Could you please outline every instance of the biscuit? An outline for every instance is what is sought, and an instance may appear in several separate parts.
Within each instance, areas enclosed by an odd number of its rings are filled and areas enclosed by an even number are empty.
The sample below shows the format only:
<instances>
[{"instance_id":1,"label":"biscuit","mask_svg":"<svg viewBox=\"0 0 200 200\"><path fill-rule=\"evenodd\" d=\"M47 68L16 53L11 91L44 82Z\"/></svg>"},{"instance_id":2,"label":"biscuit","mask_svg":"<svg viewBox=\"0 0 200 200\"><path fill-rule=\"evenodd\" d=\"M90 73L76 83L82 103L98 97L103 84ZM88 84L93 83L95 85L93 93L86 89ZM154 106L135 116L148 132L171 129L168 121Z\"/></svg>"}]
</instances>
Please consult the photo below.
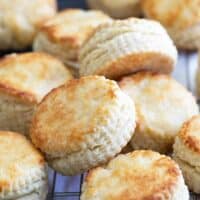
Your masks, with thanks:
<instances>
[{"instance_id":1,"label":"biscuit","mask_svg":"<svg viewBox=\"0 0 200 200\"><path fill-rule=\"evenodd\" d=\"M199 115L192 117L189 121L185 122L176 138L175 143L173 147L174 149L173 156L174 158L178 163L183 172L184 178L185 176L186 183L190 189L191 190L196 193L200 193L200 188L199 184L200 178L200 115Z\"/></svg>"},{"instance_id":2,"label":"biscuit","mask_svg":"<svg viewBox=\"0 0 200 200\"><path fill-rule=\"evenodd\" d=\"M199 98L200 96L200 49L198 52L198 67L196 73L196 93Z\"/></svg>"},{"instance_id":3,"label":"biscuit","mask_svg":"<svg viewBox=\"0 0 200 200\"><path fill-rule=\"evenodd\" d=\"M26 53L22 54L12 54L7 56L0 60L0 130L7 130L19 132L28 135L28 127L36 105L40 102L43 97L52 89L62 84L67 80L72 79L72 75L70 73L60 61L53 57L43 53Z\"/></svg>"},{"instance_id":4,"label":"biscuit","mask_svg":"<svg viewBox=\"0 0 200 200\"><path fill-rule=\"evenodd\" d=\"M194 98L190 92L186 90L183 86L167 75L164 75L147 72L142 72L131 76L125 77L119 82L120 88L134 100L136 109L137 117L137 125L135 133L131 141L133 148L138 149L151 149L163 153L167 153L171 151L175 136L177 135L183 123L189 119L194 115L199 114L198 106Z\"/></svg>"},{"instance_id":5,"label":"biscuit","mask_svg":"<svg viewBox=\"0 0 200 200\"><path fill-rule=\"evenodd\" d=\"M111 21L111 18L99 11L86 11L78 9L67 9L57 14L56 16L44 23L36 37L34 41L33 48L36 51L43 51L51 54L61 59L64 63L69 65L75 69L79 67L77 59L78 59L79 51L80 48L87 38L94 30L99 24Z\"/></svg>"},{"instance_id":6,"label":"biscuit","mask_svg":"<svg viewBox=\"0 0 200 200\"><path fill-rule=\"evenodd\" d=\"M81 49L80 54L80 75L83 76L91 74L103 75L107 77L107 78L116 79L124 75L143 70L148 70L165 73L171 73L174 67L177 59L177 51L171 40L162 26L158 22L142 19L132 18L127 20L118 20L112 23L108 23L101 26L91 36Z\"/></svg>"},{"instance_id":7,"label":"biscuit","mask_svg":"<svg viewBox=\"0 0 200 200\"><path fill-rule=\"evenodd\" d=\"M197 116L193 116L192 118L185 122L176 138L174 146L174 154L180 158L182 160L186 161L191 165L200 167L200 117L198 114Z\"/></svg>"},{"instance_id":8,"label":"biscuit","mask_svg":"<svg viewBox=\"0 0 200 200\"><path fill-rule=\"evenodd\" d=\"M116 82L104 78L99 76L90 76L72 80L64 85L54 90L47 95L39 105L33 118L30 134L33 143L45 154L50 166L57 171L65 175L74 175L86 171L91 168L107 162L111 158L121 151L122 148L126 145L133 135L135 127L135 111L133 102L128 96L121 91Z\"/></svg>"},{"instance_id":9,"label":"biscuit","mask_svg":"<svg viewBox=\"0 0 200 200\"><path fill-rule=\"evenodd\" d=\"M87 0L88 6L93 9L101 10L108 14L109 15L114 18L126 18L136 16L141 16L142 14L141 8L140 5L140 0L118 0L114 2L109 0Z\"/></svg>"},{"instance_id":10,"label":"biscuit","mask_svg":"<svg viewBox=\"0 0 200 200\"><path fill-rule=\"evenodd\" d=\"M142 9L146 17L153 19L158 21L165 26L175 43L178 48L189 50L193 50L197 49L200 44L200 14L199 10L200 0L194 0L190 1L186 0L175 0L171 1L165 0L142 0L141 3Z\"/></svg>"},{"instance_id":11,"label":"biscuit","mask_svg":"<svg viewBox=\"0 0 200 200\"><path fill-rule=\"evenodd\" d=\"M48 189L47 168L43 157L25 137L17 133L0 131L0 172L1 170L0 177L0 199L3 200L11 199L16 200L45 200L47 195Z\"/></svg>"},{"instance_id":12,"label":"biscuit","mask_svg":"<svg viewBox=\"0 0 200 200\"><path fill-rule=\"evenodd\" d=\"M168 157L152 151L144 151L135 151L131 153L123 155L119 155L108 163L106 166L96 168L90 171L89 172L83 185L82 190L81 200L95 200L99 199L104 200L120 200L124 199L129 200L161 199L166 200L189 200L189 193L187 188L184 182L182 174L178 166L172 159Z\"/></svg>"},{"instance_id":13,"label":"biscuit","mask_svg":"<svg viewBox=\"0 0 200 200\"><path fill-rule=\"evenodd\" d=\"M200 189L199 185L200 179L200 167L196 167L191 165L175 156L173 157L176 162L177 162L180 167L184 177L186 183L189 189L195 193L200 194Z\"/></svg>"},{"instance_id":14,"label":"biscuit","mask_svg":"<svg viewBox=\"0 0 200 200\"><path fill-rule=\"evenodd\" d=\"M35 0L31 1L23 0L16 0L12 1L6 0L0 0L0 50L8 50L12 49L19 50L27 48L31 46L36 33L39 27L43 22L51 17L55 14L56 10L56 0Z\"/></svg>"}]
</instances>

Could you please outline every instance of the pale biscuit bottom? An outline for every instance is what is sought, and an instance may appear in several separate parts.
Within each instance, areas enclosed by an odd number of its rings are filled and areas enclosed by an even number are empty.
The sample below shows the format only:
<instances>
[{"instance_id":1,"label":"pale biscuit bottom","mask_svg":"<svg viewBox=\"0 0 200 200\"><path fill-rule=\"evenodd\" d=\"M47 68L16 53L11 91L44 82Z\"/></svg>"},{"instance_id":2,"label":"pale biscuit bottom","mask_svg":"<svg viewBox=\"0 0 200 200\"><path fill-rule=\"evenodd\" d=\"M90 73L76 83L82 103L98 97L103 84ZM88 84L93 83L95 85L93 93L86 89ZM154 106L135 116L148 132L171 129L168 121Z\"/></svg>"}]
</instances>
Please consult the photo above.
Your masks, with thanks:
<instances>
[{"instance_id":1,"label":"pale biscuit bottom","mask_svg":"<svg viewBox=\"0 0 200 200\"><path fill-rule=\"evenodd\" d=\"M179 165L181 169L186 183L191 191L192 191L199 194L200 192L200 167L195 167L182 160L176 156L176 153L175 155L174 153L173 158Z\"/></svg>"}]
</instances>

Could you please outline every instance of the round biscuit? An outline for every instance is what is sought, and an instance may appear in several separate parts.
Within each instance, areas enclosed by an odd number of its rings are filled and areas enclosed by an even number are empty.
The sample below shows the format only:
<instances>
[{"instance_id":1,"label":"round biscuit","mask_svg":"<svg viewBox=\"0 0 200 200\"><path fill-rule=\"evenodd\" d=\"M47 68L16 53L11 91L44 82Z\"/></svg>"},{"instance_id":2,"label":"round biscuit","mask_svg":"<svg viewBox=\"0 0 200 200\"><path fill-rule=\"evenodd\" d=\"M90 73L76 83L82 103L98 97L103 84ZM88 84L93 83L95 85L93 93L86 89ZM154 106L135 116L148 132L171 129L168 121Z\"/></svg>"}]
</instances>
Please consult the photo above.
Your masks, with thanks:
<instances>
[{"instance_id":1,"label":"round biscuit","mask_svg":"<svg viewBox=\"0 0 200 200\"><path fill-rule=\"evenodd\" d=\"M180 159L188 163L193 166L200 167L200 116L198 115L193 117L184 123L179 133L176 138L173 148L174 148L174 154Z\"/></svg>"},{"instance_id":2,"label":"round biscuit","mask_svg":"<svg viewBox=\"0 0 200 200\"><path fill-rule=\"evenodd\" d=\"M165 26L178 48L189 50L193 50L197 49L200 45L200 11L199 13L200 7L200 0L194 0L190 1L186 0L175 0L171 1L165 0L142 0L141 3L142 9L146 17L153 19L158 21Z\"/></svg>"},{"instance_id":3,"label":"round biscuit","mask_svg":"<svg viewBox=\"0 0 200 200\"><path fill-rule=\"evenodd\" d=\"M48 189L47 169L44 158L36 148L23 136L17 133L11 132L6 132L0 131L0 172L1 170L0 177L0 199L5 200L9 199L22 200L45 200L47 195Z\"/></svg>"},{"instance_id":4,"label":"round biscuit","mask_svg":"<svg viewBox=\"0 0 200 200\"><path fill-rule=\"evenodd\" d=\"M9 50L13 49L18 50L27 49L25 48L31 47L33 40L41 24L46 20L52 17L56 12L56 0L11 0L13 1L5 0L0 0L0 50Z\"/></svg>"},{"instance_id":5,"label":"round biscuit","mask_svg":"<svg viewBox=\"0 0 200 200\"><path fill-rule=\"evenodd\" d=\"M147 70L165 73L171 73L175 65L177 58L177 51L171 40L163 27L158 23L154 21L143 19L131 18L126 20L119 20L102 25L93 33L81 49L79 61L80 61L80 75L83 76L92 74L103 75L111 79L117 79L122 76L125 75L143 70Z\"/></svg>"},{"instance_id":6,"label":"round biscuit","mask_svg":"<svg viewBox=\"0 0 200 200\"><path fill-rule=\"evenodd\" d=\"M135 151L128 154L123 155L119 155L108 163L106 166L99 167L94 169L90 171L86 178L83 185L82 190L81 200L95 200L99 199L104 200L110 199L115 200L120 200L124 199L129 200L155 199L172 200L189 200L189 195L188 190L185 184L183 179L182 174L178 166L172 159L168 157L155 152L149 151Z\"/></svg>"},{"instance_id":7,"label":"round biscuit","mask_svg":"<svg viewBox=\"0 0 200 200\"><path fill-rule=\"evenodd\" d=\"M194 115L199 114L198 106L194 98L191 93L184 88L184 87L169 76L147 72L141 72L131 76L125 77L119 82L120 88L134 100L136 109L137 117L137 125L134 136L131 141L133 148L138 149L151 149L159 152L166 153L170 152L172 150L172 146L174 142L175 137L178 133L183 123L189 119Z\"/></svg>"},{"instance_id":8,"label":"round biscuit","mask_svg":"<svg viewBox=\"0 0 200 200\"><path fill-rule=\"evenodd\" d=\"M84 172L91 168L107 162L111 158L121 151L122 148L126 145L133 135L135 127L135 109L132 100L125 94L121 91L116 82L104 78L99 76L90 76L72 80L64 85L54 90L47 95L39 105L33 118L31 129L31 137L32 141L41 151L45 153L47 159L50 166L60 173L67 175L72 175Z\"/></svg>"}]
</instances>

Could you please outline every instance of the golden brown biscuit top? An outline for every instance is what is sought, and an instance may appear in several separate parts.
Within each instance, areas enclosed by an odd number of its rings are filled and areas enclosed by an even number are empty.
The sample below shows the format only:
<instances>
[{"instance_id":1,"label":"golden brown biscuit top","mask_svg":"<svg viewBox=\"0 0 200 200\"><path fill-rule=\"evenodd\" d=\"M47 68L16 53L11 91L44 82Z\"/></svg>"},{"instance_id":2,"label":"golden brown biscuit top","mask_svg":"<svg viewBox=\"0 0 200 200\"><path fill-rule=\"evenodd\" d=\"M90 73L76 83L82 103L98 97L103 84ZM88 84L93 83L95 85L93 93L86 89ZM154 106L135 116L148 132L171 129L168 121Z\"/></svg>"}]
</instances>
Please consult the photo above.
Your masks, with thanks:
<instances>
[{"instance_id":1,"label":"golden brown biscuit top","mask_svg":"<svg viewBox=\"0 0 200 200\"><path fill-rule=\"evenodd\" d=\"M64 85L54 90L47 95L39 105L33 118L31 133L32 142L45 153L55 157L77 152L86 148L90 141L90 137L93 133L97 133L102 130L102 127L107 126L110 122L109 120L113 110L118 106L122 93L116 82L104 78L100 76L89 76L69 81Z\"/></svg>"},{"instance_id":2,"label":"golden brown biscuit top","mask_svg":"<svg viewBox=\"0 0 200 200\"><path fill-rule=\"evenodd\" d=\"M64 11L63 11L58 14L53 18L49 20L42 26L41 31L41 32L45 33L48 38L54 42L61 42L67 44L67 46L72 47L79 47L94 30L98 25L107 22L111 21L111 18L99 11L86 11L78 9L68 9Z\"/></svg>"},{"instance_id":3,"label":"golden brown biscuit top","mask_svg":"<svg viewBox=\"0 0 200 200\"><path fill-rule=\"evenodd\" d=\"M189 27L200 22L200 0L175 0L171 1L167 0L142 0L142 6L145 13L147 17L160 21L163 25L169 28L171 28L184 29Z\"/></svg>"},{"instance_id":4,"label":"golden brown biscuit top","mask_svg":"<svg viewBox=\"0 0 200 200\"><path fill-rule=\"evenodd\" d=\"M96 168L90 171L86 179L82 189L83 191L81 199L93 200L97 197L102 200L120 200L124 199L128 200L155 199L165 199L167 200L172 199L177 186L180 182L181 176L181 172L177 164L172 160L168 157L152 151L145 151L135 151L131 153L123 155L118 156L109 162L107 166L101 167Z\"/></svg>"},{"instance_id":5,"label":"golden brown biscuit top","mask_svg":"<svg viewBox=\"0 0 200 200\"><path fill-rule=\"evenodd\" d=\"M194 115L198 114L199 112L198 106L192 94L188 91L180 84L172 78L170 76L147 72L141 72L134 75L125 77L119 83L122 90L127 94L134 100L136 108L137 116L137 127L139 131L146 132L150 134L158 135L167 137L172 138L177 134L181 127L184 122Z\"/></svg>"},{"instance_id":6,"label":"golden brown biscuit top","mask_svg":"<svg viewBox=\"0 0 200 200\"><path fill-rule=\"evenodd\" d=\"M0 60L0 91L9 95L11 95L27 102L36 103L40 101L46 93L48 93L51 89L56 87L62 84L66 81L72 78L71 74L60 61L53 57L47 54L41 53L26 53L22 54L12 54L7 56Z\"/></svg>"},{"instance_id":7,"label":"golden brown biscuit top","mask_svg":"<svg viewBox=\"0 0 200 200\"><path fill-rule=\"evenodd\" d=\"M44 171L45 162L42 156L26 138L22 135L17 133L0 131L0 193L9 190L13 188L13 186L17 187L19 183L23 183L24 184L20 185L22 188L25 187L25 181L29 179L30 180L34 182L34 179L37 178L38 173L41 173L42 168Z\"/></svg>"},{"instance_id":8,"label":"golden brown biscuit top","mask_svg":"<svg viewBox=\"0 0 200 200\"><path fill-rule=\"evenodd\" d=\"M183 126L180 131L179 135L178 135L182 142L190 149L195 152L200 154L200 116L198 115L193 117L189 120L190 121L185 122Z\"/></svg>"}]
</instances>

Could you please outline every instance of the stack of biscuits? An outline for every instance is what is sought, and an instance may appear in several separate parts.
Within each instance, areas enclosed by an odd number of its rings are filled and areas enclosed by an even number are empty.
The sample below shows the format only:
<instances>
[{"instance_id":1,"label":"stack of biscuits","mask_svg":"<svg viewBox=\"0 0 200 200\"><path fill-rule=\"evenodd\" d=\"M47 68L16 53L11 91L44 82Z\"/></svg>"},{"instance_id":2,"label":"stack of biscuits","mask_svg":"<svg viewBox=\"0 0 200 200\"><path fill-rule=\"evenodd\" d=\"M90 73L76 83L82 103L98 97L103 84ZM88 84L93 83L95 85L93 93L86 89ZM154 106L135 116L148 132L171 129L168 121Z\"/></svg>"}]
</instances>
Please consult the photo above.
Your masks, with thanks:
<instances>
[{"instance_id":1,"label":"stack of biscuits","mask_svg":"<svg viewBox=\"0 0 200 200\"><path fill-rule=\"evenodd\" d=\"M200 194L200 123L199 110L195 97L183 86L171 77L177 62L178 53L176 47L184 49L194 50L198 48L198 40L200 35L199 24L199 16L200 4L199 0L191 1L182 1L182 5L174 23L168 20L180 4L179 0L170 3L163 0L156 4L154 0L120 1L115 4L110 1L102 0L88 0L88 5L98 10L67 9L61 12L56 13L56 2L52 0L31 1L17 0L11 5L5 0L0 0L0 22L0 50L8 50L25 49L32 46L34 52L14 53L0 59L0 200L45 200L48 192L47 165L62 175L70 176L88 172L82 187L81 200L143 200L147 199L178 200L189 200L189 190ZM126 18L132 16L140 16L142 12L151 19L131 18L121 20L112 18ZM194 15L198 18L189 23L190 18L193 19ZM5 20L6 15L12 23ZM173 151L173 159L169 157Z\"/></svg>"}]
</instances>

